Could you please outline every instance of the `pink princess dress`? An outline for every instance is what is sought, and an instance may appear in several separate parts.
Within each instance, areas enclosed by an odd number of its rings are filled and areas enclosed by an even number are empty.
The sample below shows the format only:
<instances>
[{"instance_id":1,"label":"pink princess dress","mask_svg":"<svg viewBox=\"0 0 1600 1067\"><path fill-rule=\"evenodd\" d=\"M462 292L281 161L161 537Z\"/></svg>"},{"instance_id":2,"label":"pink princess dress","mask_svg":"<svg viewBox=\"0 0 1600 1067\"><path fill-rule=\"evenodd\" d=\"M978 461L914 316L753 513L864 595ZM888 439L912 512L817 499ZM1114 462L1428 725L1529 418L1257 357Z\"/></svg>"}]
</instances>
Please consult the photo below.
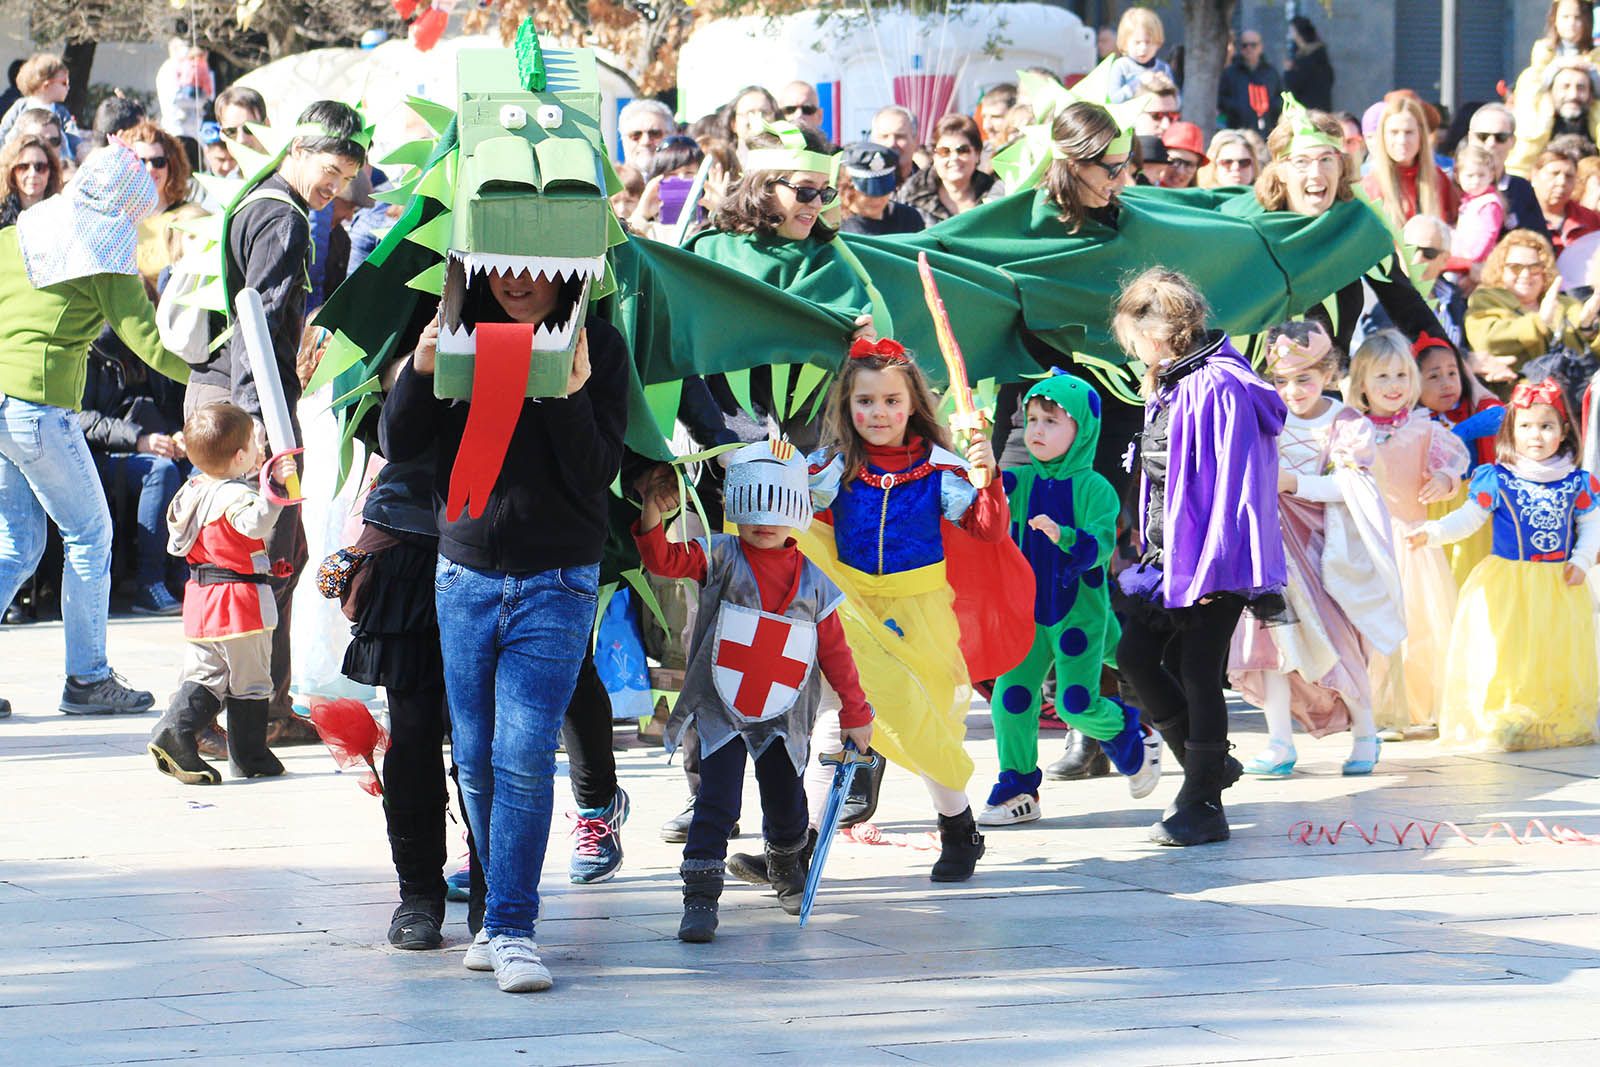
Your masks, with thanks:
<instances>
[{"instance_id":1,"label":"pink princess dress","mask_svg":"<svg viewBox=\"0 0 1600 1067\"><path fill-rule=\"evenodd\" d=\"M1367 664L1375 654L1396 652L1406 633L1389 513L1371 471L1376 459L1373 424L1356 410L1334 400L1323 415L1307 420L1290 413L1278 441L1281 469L1297 475L1296 491L1279 495L1279 514L1288 567L1287 621L1264 624L1247 614L1234 634L1229 671L1230 684L1254 706L1264 707L1267 674L1288 675L1291 714L1311 736L1318 737L1350 727L1350 708L1373 706Z\"/></svg>"},{"instance_id":2,"label":"pink princess dress","mask_svg":"<svg viewBox=\"0 0 1600 1067\"><path fill-rule=\"evenodd\" d=\"M1394 546L1405 610L1407 636L1396 654L1375 654L1369 666L1374 695L1374 718L1380 730L1404 733L1408 728L1437 724L1448 640L1457 602L1457 585L1444 551L1437 546L1409 547L1405 536L1428 519L1427 506L1419 502L1418 493L1434 474L1445 474L1450 480L1449 494L1455 493L1471 462L1465 446L1452 432L1419 409L1389 417L1369 416L1376 429L1377 461L1373 471L1392 518Z\"/></svg>"}]
</instances>

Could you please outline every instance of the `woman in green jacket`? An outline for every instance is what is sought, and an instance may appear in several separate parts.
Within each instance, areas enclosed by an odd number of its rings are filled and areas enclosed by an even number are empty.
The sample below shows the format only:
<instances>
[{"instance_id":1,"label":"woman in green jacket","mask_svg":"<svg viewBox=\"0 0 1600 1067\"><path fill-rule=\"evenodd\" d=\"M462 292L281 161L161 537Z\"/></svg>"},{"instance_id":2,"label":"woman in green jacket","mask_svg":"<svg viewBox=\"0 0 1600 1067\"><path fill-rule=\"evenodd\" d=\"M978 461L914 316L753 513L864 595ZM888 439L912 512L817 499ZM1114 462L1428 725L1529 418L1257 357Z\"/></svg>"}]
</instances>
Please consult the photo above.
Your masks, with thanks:
<instances>
[{"instance_id":1,"label":"woman in green jacket","mask_svg":"<svg viewBox=\"0 0 1600 1067\"><path fill-rule=\"evenodd\" d=\"M187 379L187 364L161 346L151 305L134 267L138 223L160 205L155 185L132 151L116 142L90 155L64 192L23 212L15 226L0 231L0 412L0 604L8 604L37 566L45 548L47 514L59 527L65 548L62 603L66 642L66 681L59 709L69 714L143 713L153 705L153 694L128 688L111 670L106 655L112 526L107 503L77 416L85 384L87 348L107 323L138 357L160 373L180 381ZM0 713L9 714L9 704L0 700Z\"/></svg>"}]
</instances>

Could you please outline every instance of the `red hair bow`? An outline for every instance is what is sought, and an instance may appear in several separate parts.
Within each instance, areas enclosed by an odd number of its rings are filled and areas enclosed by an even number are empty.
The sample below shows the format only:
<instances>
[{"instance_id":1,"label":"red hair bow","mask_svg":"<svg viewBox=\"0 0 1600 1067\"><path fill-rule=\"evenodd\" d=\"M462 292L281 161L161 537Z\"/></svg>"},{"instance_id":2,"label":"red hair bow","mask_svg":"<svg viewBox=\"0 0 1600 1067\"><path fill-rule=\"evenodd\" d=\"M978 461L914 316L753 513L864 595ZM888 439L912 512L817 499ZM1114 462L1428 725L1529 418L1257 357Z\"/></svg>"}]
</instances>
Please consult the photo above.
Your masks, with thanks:
<instances>
[{"instance_id":1,"label":"red hair bow","mask_svg":"<svg viewBox=\"0 0 1600 1067\"><path fill-rule=\"evenodd\" d=\"M892 362L904 363L908 361L905 347L891 338L880 338L875 341L870 341L864 338L857 338L852 345L849 352L850 359L860 359L876 357Z\"/></svg>"},{"instance_id":2,"label":"red hair bow","mask_svg":"<svg viewBox=\"0 0 1600 1067\"><path fill-rule=\"evenodd\" d=\"M1511 405L1516 408L1526 409L1539 404L1545 404L1555 407L1564 419L1568 418L1564 395L1560 386L1554 379L1546 379L1536 383L1524 381L1517 384L1512 392Z\"/></svg>"},{"instance_id":3,"label":"red hair bow","mask_svg":"<svg viewBox=\"0 0 1600 1067\"><path fill-rule=\"evenodd\" d=\"M1419 358L1422 353L1428 349L1438 347L1454 351L1454 347L1448 340L1431 336L1425 330L1419 334L1417 339L1412 346L1413 358Z\"/></svg>"}]
</instances>

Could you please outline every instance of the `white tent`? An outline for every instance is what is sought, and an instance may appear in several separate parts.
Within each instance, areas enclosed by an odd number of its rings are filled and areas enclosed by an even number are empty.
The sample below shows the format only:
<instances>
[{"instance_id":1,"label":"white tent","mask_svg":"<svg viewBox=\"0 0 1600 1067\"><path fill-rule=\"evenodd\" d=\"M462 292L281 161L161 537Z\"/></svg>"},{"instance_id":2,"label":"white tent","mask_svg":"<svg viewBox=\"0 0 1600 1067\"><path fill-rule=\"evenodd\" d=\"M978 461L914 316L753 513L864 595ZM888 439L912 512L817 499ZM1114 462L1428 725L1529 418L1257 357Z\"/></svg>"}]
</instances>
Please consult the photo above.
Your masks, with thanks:
<instances>
[{"instance_id":1,"label":"white tent","mask_svg":"<svg viewBox=\"0 0 1600 1067\"><path fill-rule=\"evenodd\" d=\"M756 84L775 90L794 79L816 83L826 117L825 128L841 143L864 137L879 106L900 101L919 113L923 128L948 110L972 114L983 91L1001 82L1015 82L1018 69L1038 65L1064 75L1088 73L1096 61L1095 32L1069 11L1039 3L951 3L948 8L921 15L869 0L862 9L835 14L819 24L815 11L771 19L759 16L700 21L679 55L678 84L681 115L689 121L716 110L745 85Z\"/></svg>"}]
</instances>

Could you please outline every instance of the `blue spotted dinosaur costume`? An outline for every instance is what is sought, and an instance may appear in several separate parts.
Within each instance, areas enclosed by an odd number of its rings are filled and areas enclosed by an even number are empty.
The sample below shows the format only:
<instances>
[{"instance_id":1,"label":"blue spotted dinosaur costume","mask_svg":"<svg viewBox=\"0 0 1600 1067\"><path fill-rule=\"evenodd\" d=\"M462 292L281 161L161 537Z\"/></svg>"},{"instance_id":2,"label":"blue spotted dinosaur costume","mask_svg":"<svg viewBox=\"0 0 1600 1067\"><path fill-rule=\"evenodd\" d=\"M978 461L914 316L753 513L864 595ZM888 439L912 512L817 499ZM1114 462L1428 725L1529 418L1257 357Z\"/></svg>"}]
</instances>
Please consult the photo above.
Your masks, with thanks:
<instances>
[{"instance_id":1,"label":"blue spotted dinosaur costume","mask_svg":"<svg viewBox=\"0 0 1600 1067\"><path fill-rule=\"evenodd\" d=\"M1039 398L1056 404L1076 423L1076 437L1064 454L1046 462L1030 454L1030 465L1003 472L1003 484L1010 506L1012 535L1033 570L1036 583L1034 641L1025 660L997 681L991 706L1001 774L987 802L992 807L1037 794L1043 777L1037 763L1042 684L1053 663L1056 671L1058 712L1062 720L1100 743L1118 770L1131 776L1140 770L1145 760L1144 734L1137 711L1099 693L1102 667L1114 654L1121 631L1110 605L1107 565L1114 549L1120 504L1115 489L1092 467L1101 429L1101 398L1084 380L1059 372L1036 383L1025 396L1024 407ZM1041 514L1061 527L1057 543L1027 523Z\"/></svg>"}]
</instances>

